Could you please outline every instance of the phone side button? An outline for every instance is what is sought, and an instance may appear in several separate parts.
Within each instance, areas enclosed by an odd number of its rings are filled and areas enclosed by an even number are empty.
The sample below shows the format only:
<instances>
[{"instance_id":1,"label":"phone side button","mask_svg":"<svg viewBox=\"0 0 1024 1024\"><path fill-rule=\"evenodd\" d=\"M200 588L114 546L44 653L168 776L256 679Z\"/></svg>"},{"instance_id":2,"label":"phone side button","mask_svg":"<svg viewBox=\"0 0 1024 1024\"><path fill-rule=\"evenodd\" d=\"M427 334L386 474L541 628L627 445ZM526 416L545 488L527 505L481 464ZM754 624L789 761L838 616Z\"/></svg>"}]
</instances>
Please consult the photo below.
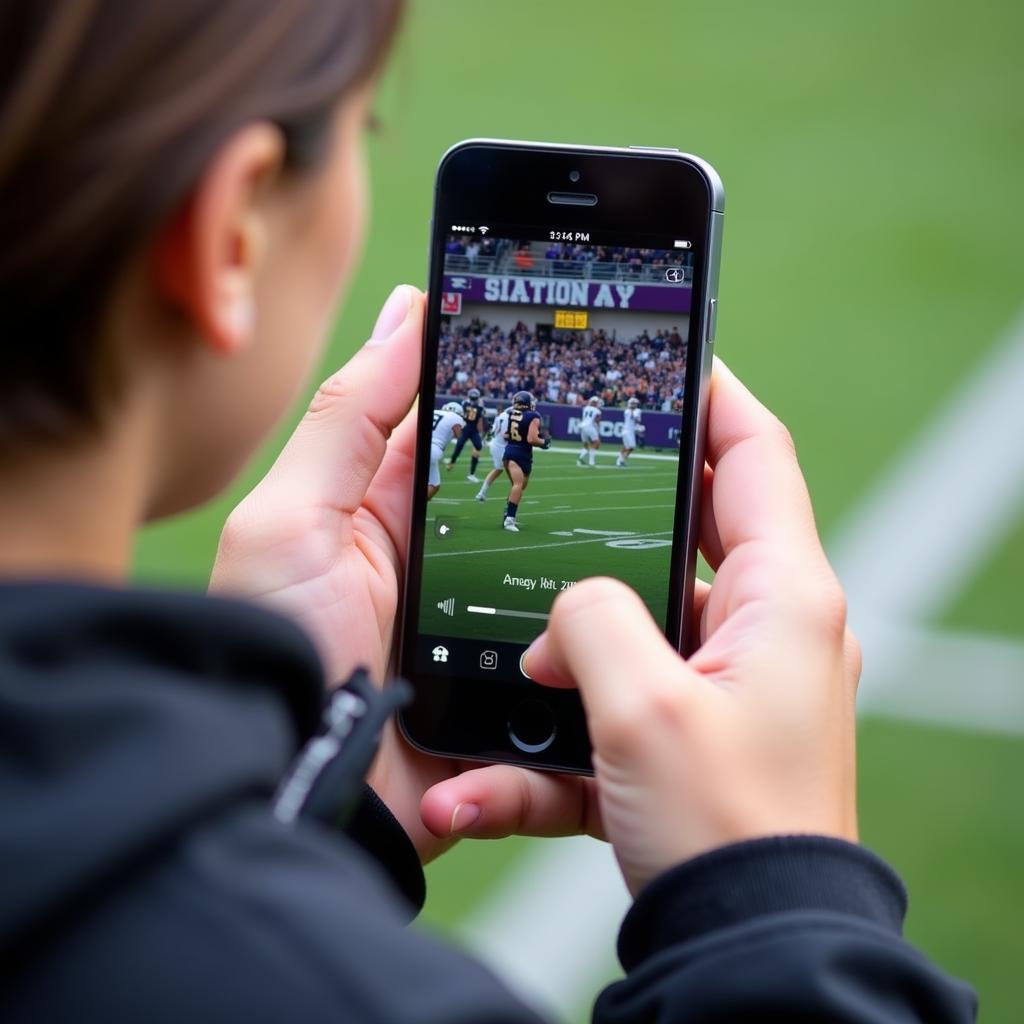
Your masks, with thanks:
<instances>
[{"instance_id":1,"label":"phone side button","mask_svg":"<svg viewBox=\"0 0 1024 1024\"><path fill-rule=\"evenodd\" d=\"M557 731L554 714L546 703L536 699L528 699L520 703L510 712L507 724L509 739L515 747L526 753L539 753L547 749L554 741Z\"/></svg>"},{"instance_id":2,"label":"phone side button","mask_svg":"<svg viewBox=\"0 0 1024 1024\"><path fill-rule=\"evenodd\" d=\"M711 298L709 302L708 321L706 335L706 343L709 345L713 344L716 335L718 298Z\"/></svg>"}]
</instances>

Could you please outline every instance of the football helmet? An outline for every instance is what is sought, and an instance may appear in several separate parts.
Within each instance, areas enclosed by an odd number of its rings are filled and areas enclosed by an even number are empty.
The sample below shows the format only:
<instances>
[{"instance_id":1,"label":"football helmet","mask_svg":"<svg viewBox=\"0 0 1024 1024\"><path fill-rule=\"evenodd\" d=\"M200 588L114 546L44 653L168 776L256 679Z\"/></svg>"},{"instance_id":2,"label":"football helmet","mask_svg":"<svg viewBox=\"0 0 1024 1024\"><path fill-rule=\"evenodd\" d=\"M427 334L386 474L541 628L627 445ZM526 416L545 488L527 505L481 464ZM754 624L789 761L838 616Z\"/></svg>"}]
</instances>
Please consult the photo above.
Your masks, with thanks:
<instances>
[{"instance_id":1,"label":"football helmet","mask_svg":"<svg viewBox=\"0 0 1024 1024\"><path fill-rule=\"evenodd\" d=\"M463 410L461 404L455 401L446 402L442 407L442 411L454 413L462 417Z\"/></svg>"},{"instance_id":2,"label":"football helmet","mask_svg":"<svg viewBox=\"0 0 1024 1024\"><path fill-rule=\"evenodd\" d=\"M535 400L533 396L529 391L522 390L515 393L513 397L513 405L519 407L532 409L535 404Z\"/></svg>"}]
</instances>

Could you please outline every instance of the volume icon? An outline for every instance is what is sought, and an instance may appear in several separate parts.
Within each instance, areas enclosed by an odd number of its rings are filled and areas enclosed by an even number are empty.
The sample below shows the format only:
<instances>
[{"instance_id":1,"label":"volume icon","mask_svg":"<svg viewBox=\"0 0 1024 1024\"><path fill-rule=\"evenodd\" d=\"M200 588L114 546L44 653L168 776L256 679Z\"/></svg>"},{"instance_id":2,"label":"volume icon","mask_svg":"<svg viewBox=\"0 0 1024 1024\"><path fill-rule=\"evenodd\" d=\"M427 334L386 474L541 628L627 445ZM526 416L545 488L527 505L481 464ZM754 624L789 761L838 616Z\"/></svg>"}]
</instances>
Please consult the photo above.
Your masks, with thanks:
<instances>
[{"instance_id":1,"label":"volume icon","mask_svg":"<svg viewBox=\"0 0 1024 1024\"><path fill-rule=\"evenodd\" d=\"M450 597L442 601L437 602L437 608L445 614L449 616L453 616L455 611L455 601L454 597Z\"/></svg>"}]
</instances>

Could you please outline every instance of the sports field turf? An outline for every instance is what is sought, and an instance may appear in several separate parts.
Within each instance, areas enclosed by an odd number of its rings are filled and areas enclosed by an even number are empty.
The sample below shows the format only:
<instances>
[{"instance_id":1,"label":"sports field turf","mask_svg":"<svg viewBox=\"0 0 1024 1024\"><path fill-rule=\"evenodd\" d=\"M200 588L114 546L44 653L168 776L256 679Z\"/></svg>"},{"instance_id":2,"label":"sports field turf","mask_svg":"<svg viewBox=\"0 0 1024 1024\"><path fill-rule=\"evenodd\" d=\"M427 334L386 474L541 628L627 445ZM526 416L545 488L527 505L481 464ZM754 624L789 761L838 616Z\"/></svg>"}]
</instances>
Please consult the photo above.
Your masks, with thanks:
<instances>
[{"instance_id":1,"label":"sports field turf","mask_svg":"<svg viewBox=\"0 0 1024 1024\"><path fill-rule=\"evenodd\" d=\"M710 158L724 177L727 201L717 349L794 433L825 539L829 539L989 354L1022 307L1024 108L1024 5L1003 0L958 4L932 0L697 4L683 0L652 0L639 6L575 0L480 4L479 0L431 0L414 4L410 25L380 95L384 133L372 146L375 211L366 257L321 370L332 371L368 336L380 304L395 282L423 282L433 172L439 156L454 140L475 135L592 143L677 145ZM908 935L945 968L968 977L981 992L982 1022L1019 1021L1024 881L1024 745L1019 722L1008 721L1004 737L904 721L862 720L859 753L863 839L896 864L911 890ZM954 598L930 624L1024 641L1024 509L1019 508ZM190 517L149 529L138 550L138 574L147 581L205 584L223 517L280 446L286 427L228 496ZM453 931L501 887L530 842L462 843L430 868L426 922ZM902 577L901 564L878 564L879 579ZM951 464L947 501L957 501L957 467ZM537 518L523 510L523 535L532 534ZM983 660L963 685L968 691L987 668ZM917 679L923 707L929 701L928 678ZM986 438L978 438L974 458L986 458Z\"/></svg>"},{"instance_id":2,"label":"sports field turf","mask_svg":"<svg viewBox=\"0 0 1024 1024\"><path fill-rule=\"evenodd\" d=\"M563 444L534 455L533 472L518 513L519 533L503 530L502 524L509 485L506 477L495 482L483 504L473 498L480 486L466 480L462 463L445 476L441 492L428 504L421 628L422 632L529 643L543 628L544 621L501 613L506 611L546 614L556 593L588 575L607 574L626 580L635 588L659 621L664 621L678 463L675 455L637 452L623 469L615 466L616 447L605 446L594 467L578 465L579 448ZM454 618L437 607L437 602L452 595L456 600ZM467 606L497 608L497 614L468 613ZM442 536L430 523L443 520L451 530Z\"/></svg>"}]
</instances>

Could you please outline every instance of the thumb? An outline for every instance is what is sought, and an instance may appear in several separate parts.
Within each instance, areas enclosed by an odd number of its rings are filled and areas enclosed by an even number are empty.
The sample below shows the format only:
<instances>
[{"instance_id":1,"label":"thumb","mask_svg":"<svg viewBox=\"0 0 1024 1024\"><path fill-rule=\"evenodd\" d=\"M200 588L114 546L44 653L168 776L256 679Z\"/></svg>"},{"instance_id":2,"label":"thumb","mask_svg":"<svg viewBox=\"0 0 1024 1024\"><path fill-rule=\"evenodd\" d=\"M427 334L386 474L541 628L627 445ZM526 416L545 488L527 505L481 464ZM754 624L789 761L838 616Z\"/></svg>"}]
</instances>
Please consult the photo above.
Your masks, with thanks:
<instances>
[{"instance_id":1,"label":"thumb","mask_svg":"<svg viewBox=\"0 0 1024 1024\"><path fill-rule=\"evenodd\" d=\"M670 684L678 688L681 673L685 672L685 664L668 642L638 595L622 582L607 577L584 580L560 594L553 604L547 630L532 643L525 656L524 667L535 682L556 686L578 686L587 716L588 726L595 748L601 750L609 730L626 730L648 703L643 699L652 691Z\"/></svg>"},{"instance_id":2,"label":"thumb","mask_svg":"<svg viewBox=\"0 0 1024 1024\"><path fill-rule=\"evenodd\" d=\"M420 812L423 823L436 837L502 838L511 835L560 836L584 833L603 838L596 791L592 779L576 775L562 775L509 765L490 765L467 770L432 786L421 799Z\"/></svg>"},{"instance_id":3,"label":"thumb","mask_svg":"<svg viewBox=\"0 0 1024 1024\"><path fill-rule=\"evenodd\" d=\"M410 409L419 385L424 305L423 292L409 285L398 285L384 304L370 338L348 362L320 385L308 409L264 481L288 495L289 502L301 506L325 505L350 511L358 507L384 455L388 438Z\"/></svg>"}]
</instances>

